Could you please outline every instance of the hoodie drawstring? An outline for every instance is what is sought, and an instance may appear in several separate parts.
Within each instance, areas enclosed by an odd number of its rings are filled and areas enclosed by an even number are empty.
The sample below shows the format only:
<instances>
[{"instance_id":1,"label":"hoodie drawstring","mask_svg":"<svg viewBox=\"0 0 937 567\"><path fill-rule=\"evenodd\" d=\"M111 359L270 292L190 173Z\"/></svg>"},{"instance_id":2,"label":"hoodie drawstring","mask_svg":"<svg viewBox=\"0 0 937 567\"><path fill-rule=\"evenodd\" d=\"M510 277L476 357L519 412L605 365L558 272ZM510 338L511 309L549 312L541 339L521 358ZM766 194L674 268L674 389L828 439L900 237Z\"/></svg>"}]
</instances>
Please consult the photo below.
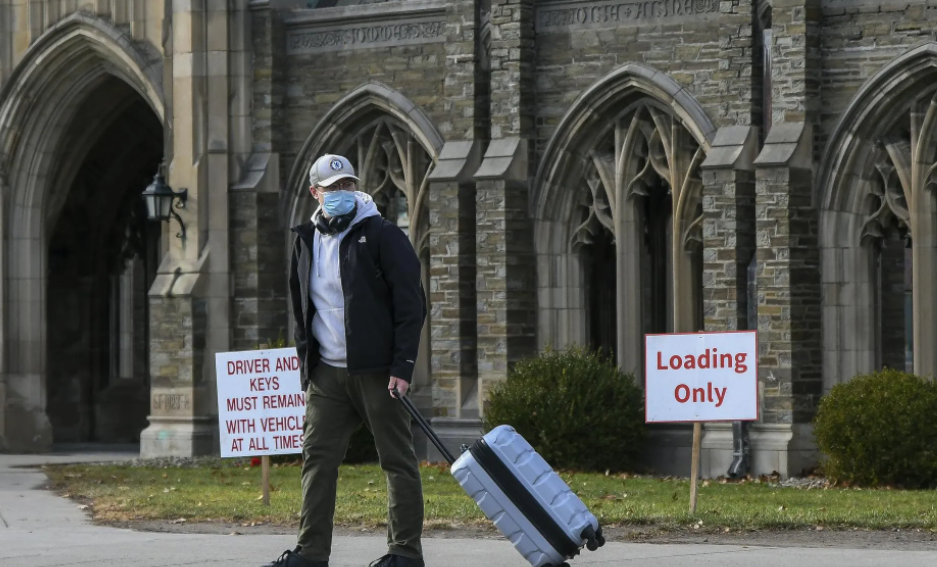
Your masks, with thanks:
<instances>
[{"instance_id":1,"label":"hoodie drawstring","mask_svg":"<svg viewBox=\"0 0 937 567\"><path fill-rule=\"evenodd\" d=\"M322 235L316 230L314 241L314 258L316 270L316 277L321 277L320 265L321 263L321 256L320 252Z\"/></svg>"}]
</instances>

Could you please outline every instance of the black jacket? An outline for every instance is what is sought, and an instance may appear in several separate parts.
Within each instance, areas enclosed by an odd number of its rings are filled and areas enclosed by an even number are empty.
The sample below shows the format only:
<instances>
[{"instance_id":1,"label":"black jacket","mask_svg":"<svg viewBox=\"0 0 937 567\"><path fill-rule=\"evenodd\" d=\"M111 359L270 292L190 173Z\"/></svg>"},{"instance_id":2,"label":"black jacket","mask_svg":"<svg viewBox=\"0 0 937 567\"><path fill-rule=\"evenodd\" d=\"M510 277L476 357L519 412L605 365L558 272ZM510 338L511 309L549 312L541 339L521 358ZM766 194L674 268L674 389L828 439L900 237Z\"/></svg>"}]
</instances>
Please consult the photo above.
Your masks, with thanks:
<instances>
[{"instance_id":1,"label":"black jacket","mask_svg":"<svg viewBox=\"0 0 937 567\"><path fill-rule=\"evenodd\" d=\"M393 224L379 216L371 216L351 227L339 246L341 279L345 305L344 317L347 353L347 369L350 374L384 373L411 382L426 314L426 303L422 283L421 264L406 234ZM319 361L319 345L312 332L315 305L310 299L310 274L313 258L314 223L310 221L291 229L295 234L290 263L289 284L295 326L294 337L304 391L308 384L309 372Z\"/></svg>"}]
</instances>

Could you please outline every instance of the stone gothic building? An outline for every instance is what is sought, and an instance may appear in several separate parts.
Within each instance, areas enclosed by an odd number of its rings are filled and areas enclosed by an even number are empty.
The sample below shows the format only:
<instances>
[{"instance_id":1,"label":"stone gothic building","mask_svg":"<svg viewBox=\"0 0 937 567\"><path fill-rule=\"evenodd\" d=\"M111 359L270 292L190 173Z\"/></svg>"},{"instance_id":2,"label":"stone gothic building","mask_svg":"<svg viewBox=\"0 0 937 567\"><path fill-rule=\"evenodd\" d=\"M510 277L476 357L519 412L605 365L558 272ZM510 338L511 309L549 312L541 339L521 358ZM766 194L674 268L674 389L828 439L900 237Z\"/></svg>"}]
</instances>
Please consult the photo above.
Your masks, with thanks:
<instances>
[{"instance_id":1,"label":"stone gothic building","mask_svg":"<svg viewBox=\"0 0 937 567\"><path fill-rule=\"evenodd\" d=\"M622 368L642 379L644 333L758 329L761 418L749 429L754 473L796 474L816 460L810 425L821 394L858 373L889 366L932 375L937 369L937 1L916 0L0 0L0 334L0 450L46 451L54 441L140 442L143 456L218 452L213 354L291 337L285 280L290 228L313 212L305 175L314 158L327 151L350 157L384 214L407 231L423 262L429 309L413 397L453 447L477 435L487 388L506 377L510 363L548 346L584 344L611 350ZM684 474L689 465L690 428L655 426L645 460L660 471ZM169 222L149 222L140 195L159 169L186 200ZM732 424L707 424L703 433L703 473L721 476L732 460Z\"/></svg>"}]
</instances>

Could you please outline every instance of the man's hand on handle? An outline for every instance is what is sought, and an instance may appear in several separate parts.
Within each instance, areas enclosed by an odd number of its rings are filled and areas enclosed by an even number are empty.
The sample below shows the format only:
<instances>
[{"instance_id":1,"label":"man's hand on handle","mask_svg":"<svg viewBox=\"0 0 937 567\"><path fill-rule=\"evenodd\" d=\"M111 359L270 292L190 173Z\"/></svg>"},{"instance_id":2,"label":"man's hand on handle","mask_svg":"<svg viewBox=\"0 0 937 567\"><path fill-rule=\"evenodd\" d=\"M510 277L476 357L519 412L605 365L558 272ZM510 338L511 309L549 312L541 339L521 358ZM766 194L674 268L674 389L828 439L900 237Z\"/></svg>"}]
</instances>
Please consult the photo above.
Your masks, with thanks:
<instances>
[{"instance_id":1,"label":"man's hand on handle","mask_svg":"<svg viewBox=\"0 0 937 567\"><path fill-rule=\"evenodd\" d=\"M394 389L397 389L401 396L406 396L407 392L409 388L409 383L402 379L395 377L391 376L389 382L388 387L391 397L397 398L394 394Z\"/></svg>"}]
</instances>

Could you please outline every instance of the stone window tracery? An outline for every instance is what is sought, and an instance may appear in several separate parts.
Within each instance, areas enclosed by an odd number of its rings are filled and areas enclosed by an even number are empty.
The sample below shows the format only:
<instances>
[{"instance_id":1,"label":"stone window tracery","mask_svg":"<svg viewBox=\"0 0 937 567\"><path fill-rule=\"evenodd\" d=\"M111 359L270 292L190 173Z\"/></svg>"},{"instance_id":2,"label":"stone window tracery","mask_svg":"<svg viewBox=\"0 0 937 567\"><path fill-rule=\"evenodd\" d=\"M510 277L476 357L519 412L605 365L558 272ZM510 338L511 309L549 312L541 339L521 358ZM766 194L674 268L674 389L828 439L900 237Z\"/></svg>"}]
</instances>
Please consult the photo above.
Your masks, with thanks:
<instances>
[{"instance_id":1,"label":"stone window tracery","mask_svg":"<svg viewBox=\"0 0 937 567\"><path fill-rule=\"evenodd\" d=\"M570 249L584 257L590 308L590 333L610 332L608 325L593 323L607 315L609 303L615 304L614 293L609 299L607 279L594 269L598 263L615 264L614 258L630 255L624 248L635 247L640 260L640 288L624 292L641 294L643 332L696 331L702 326L702 214L700 165L704 158L704 151L679 120L649 100L632 106L621 115L588 153L580 179L578 211L569 243ZM594 347L637 337L616 337L612 340L607 336L590 337ZM618 261L616 281L623 279L631 268ZM618 318L636 316L619 310L613 315ZM606 249L609 245L616 248L609 259Z\"/></svg>"},{"instance_id":2,"label":"stone window tracery","mask_svg":"<svg viewBox=\"0 0 937 567\"><path fill-rule=\"evenodd\" d=\"M871 167L868 173L863 205L865 215L859 236L860 243L871 256L873 273L875 330L875 366L914 371L914 336L915 290L913 285L916 253L915 238L925 228L919 225L928 215L915 214L916 208L923 212L928 206L928 196L934 187L937 168L937 152L934 147L937 130L937 98L926 97L915 102L902 120L874 142L870 158Z\"/></svg>"},{"instance_id":3,"label":"stone window tracery","mask_svg":"<svg viewBox=\"0 0 937 567\"><path fill-rule=\"evenodd\" d=\"M429 155L409 132L389 119L381 118L358 134L349 158L354 160L361 181L360 188L372 196L384 216L406 232L417 251L422 254L428 246L428 216L426 204L428 196L429 176L432 170L432 161Z\"/></svg>"}]
</instances>

